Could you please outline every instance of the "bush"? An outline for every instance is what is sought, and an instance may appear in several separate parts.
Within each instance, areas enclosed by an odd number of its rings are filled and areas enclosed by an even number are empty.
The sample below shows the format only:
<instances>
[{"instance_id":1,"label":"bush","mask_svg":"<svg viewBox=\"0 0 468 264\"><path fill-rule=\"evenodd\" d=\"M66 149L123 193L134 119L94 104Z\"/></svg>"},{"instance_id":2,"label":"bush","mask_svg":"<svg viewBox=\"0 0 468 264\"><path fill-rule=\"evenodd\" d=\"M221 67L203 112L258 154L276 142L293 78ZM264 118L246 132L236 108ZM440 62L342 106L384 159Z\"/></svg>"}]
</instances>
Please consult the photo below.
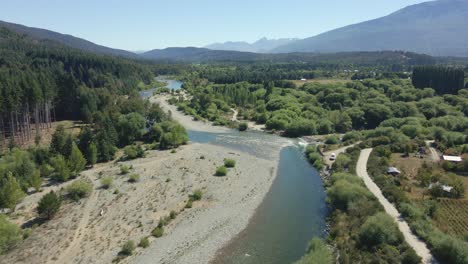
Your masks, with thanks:
<instances>
[{"instance_id":1,"label":"bush","mask_svg":"<svg viewBox=\"0 0 468 264\"><path fill-rule=\"evenodd\" d=\"M101 178L100 183L101 183L101 187L104 189L109 189L112 185L113 181L112 177L108 176L109 177L105 177Z\"/></svg>"},{"instance_id":2,"label":"bush","mask_svg":"<svg viewBox=\"0 0 468 264\"><path fill-rule=\"evenodd\" d=\"M193 201L197 201L201 200L203 194L201 190L195 190L193 194L192 195L191 194L189 198Z\"/></svg>"},{"instance_id":3,"label":"bush","mask_svg":"<svg viewBox=\"0 0 468 264\"><path fill-rule=\"evenodd\" d=\"M464 241L454 238L442 233L435 233L431 238L433 246L433 251L436 258L442 263L460 264L464 264L468 263L468 243Z\"/></svg>"},{"instance_id":4,"label":"bush","mask_svg":"<svg viewBox=\"0 0 468 264\"><path fill-rule=\"evenodd\" d=\"M169 217L171 218L169 219L173 219L172 220L176 218L177 214L175 211L171 211Z\"/></svg>"},{"instance_id":5,"label":"bush","mask_svg":"<svg viewBox=\"0 0 468 264\"><path fill-rule=\"evenodd\" d=\"M129 256L132 255L134 250L136 249L135 242L134 242L131 240L127 241L122 247L121 251L120 252L121 255Z\"/></svg>"},{"instance_id":6,"label":"bush","mask_svg":"<svg viewBox=\"0 0 468 264\"><path fill-rule=\"evenodd\" d=\"M383 244L387 244L396 246L400 244L403 240L403 236L399 230L397 225L391 217L385 213L381 212L373 216L369 217L361 227L359 234L359 239L361 244L369 248L372 248Z\"/></svg>"},{"instance_id":7,"label":"bush","mask_svg":"<svg viewBox=\"0 0 468 264\"><path fill-rule=\"evenodd\" d=\"M336 136L330 136L326 138L325 143L326 144L332 145L337 144L338 144L339 140Z\"/></svg>"},{"instance_id":8,"label":"bush","mask_svg":"<svg viewBox=\"0 0 468 264\"><path fill-rule=\"evenodd\" d=\"M224 162L224 166L228 168L232 168L235 167L236 163L237 162L233 159L225 159Z\"/></svg>"},{"instance_id":9,"label":"bush","mask_svg":"<svg viewBox=\"0 0 468 264\"><path fill-rule=\"evenodd\" d=\"M240 123L239 122L238 129L240 131L246 131L248 128L248 124L244 122Z\"/></svg>"},{"instance_id":10,"label":"bush","mask_svg":"<svg viewBox=\"0 0 468 264\"><path fill-rule=\"evenodd\" d=\"M71 199L75 201L77 201L88 196L92 191L93 185L90 183L86 181L82 180L77 180L65 188L66 195Z\"/></svg>"},{"instance_id":11,"label":"bush","mask_svg":"<svg viewBox=\"0 0 468 264\"><path fill-rule=\"evenodd\" d=\"M160 228L159 226L155 228L152 232L152 236L156 237L157 238L162 237L164 233L164 228L161 226Z\"/></svg>"},{"instance_id":12,"label":"bush","mask_svg":"<svg viewBox=\"0 0 468 264\"><path fill-rule=\"evenodd\" d=\"M138 158L141 158L145 156L145 152L141 145L131 145L133 146L128 146L124 148L124 160L130 160Z\"/></svg>"},{"instance_id":13,"label":"bush","mask_svg":"<svg viewBox=\"0 0 468 264\"><path fill-rule=\"evenodd\" d=\"M333 258L332 250L320 239L319 238L315 238L311 240L307 249L306 255L304 256L298 261L294 264L308 264L312 263L325 264L330 264L334 263Z\"/></svg>"},{"instance_id":14,"label":"bush","mask_svg":"<svg viewBox=\"0 0 468 264\"><path fill-rule=\"evenodd\" d=\"M135 183L139 181L140 179L140 175L136 174L132 174L129 176L129 180L128 181L132 183Z\"/></svg>"},{"instance_id":15,"label":"bush","mask_svg":"<svg viewBox=\"0 0 468 264\"><path fill-rule=\"evenodd\" d=\"M53 218L53 217L59 210L62 202L60 197L53 191L52 191L47 194L44 195L38 203L37 212L38 210L39 215L44 218L49 220Z\"/></svg>"},{"instance_id":16,"label":"bush","mask_svg":"<svg viewBox=\"0 0 468 264\"><path fill-rule=\"evenodd\" d=\"M148 237L145 237L141 238L141 239L138 245L139 247L146 248L149 246L149 241Z\"/></svg>"},{"instance_id":17,"label":"bush","mask_svg":"<svg viewBox=\"0 0 468 264\"><path fill-rule=\"evenodd\" d=\"M128 166L124 165L121 165L120 167L120 171L122 175L128 174L130 170Z\"/></svg>"},{"instance_id":18,"label":"bush","mask_svg":"<svg viewBox=\"0 0 468 264\"><path fill-rule=\"evenodd\" d=\"M192 208L193 204L193 200L189 199L186 204L185 207L185 208L189 208L187 209Z\"/></svg>"},{"instance_id":19,"label":"bush","mask_svg":"<svg viewBox=\"0 0 468 264\"><path fill-rule=\"evenodd\" d=\"M215 175L218 176L226 176L227 174L227 168L223 166L219 167L216 170L216 171Z\"/></svg>"},{"instance_id":20,"label":"bush","mask_svg":"<svg viewBox=\"0 0 468 264\"><path fill-rule=\"evenodd\" d=\"M22 235L21 228L15 224L8 221L4 215L0 215L0 255L5 253L13 248L21 242L23 237Z\"/></svg>"}]
</instances>

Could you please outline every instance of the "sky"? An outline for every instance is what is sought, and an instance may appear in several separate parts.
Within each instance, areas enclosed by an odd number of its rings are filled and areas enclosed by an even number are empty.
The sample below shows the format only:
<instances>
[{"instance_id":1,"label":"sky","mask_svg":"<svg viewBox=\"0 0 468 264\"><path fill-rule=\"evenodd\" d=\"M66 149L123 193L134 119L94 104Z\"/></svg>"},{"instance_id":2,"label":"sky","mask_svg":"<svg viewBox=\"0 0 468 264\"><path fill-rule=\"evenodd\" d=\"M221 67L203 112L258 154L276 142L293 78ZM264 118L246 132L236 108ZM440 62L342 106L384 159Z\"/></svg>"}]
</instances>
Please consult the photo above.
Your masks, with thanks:
<instances>
[{"instance_id":1,"label":"sky","mask_svg":"<svg viewBox=\"0 0 468 264\"><path fill-rule=\"evenodd\" d=\"M0 20L47 29L76 36L104 46L135 51L169 47L204 46L215 42L236 41L244 41L253 42L263 37L272 38L307 38L340 27L387 15L406 6L423 2L428 0L280 0L120 0L0 0Z\"/></svg>"}]
</instances>

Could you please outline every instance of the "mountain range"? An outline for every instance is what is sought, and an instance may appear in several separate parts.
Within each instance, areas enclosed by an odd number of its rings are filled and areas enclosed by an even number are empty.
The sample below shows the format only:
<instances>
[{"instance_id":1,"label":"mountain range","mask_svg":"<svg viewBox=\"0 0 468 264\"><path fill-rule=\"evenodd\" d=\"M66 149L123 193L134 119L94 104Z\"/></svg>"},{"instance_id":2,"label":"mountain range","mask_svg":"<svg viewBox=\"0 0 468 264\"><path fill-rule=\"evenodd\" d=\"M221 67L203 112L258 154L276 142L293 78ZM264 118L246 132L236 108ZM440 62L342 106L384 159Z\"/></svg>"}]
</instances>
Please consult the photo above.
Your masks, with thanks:
<instances>
[{"instance_id":1,"label":"mountain range","mask_svg":"<svg viewBox=\"0 0 468 264\"><path fill-rule=\"evenodd\" d=\"M409 6L384 17L329 31L319 35L294 42L271 50L271 52L319 52L323 53L345 51L367 51L390 50L402 50L428 54L435 56L468 56L468 0L438 0Z\"/></svg>"},{"instance_id":2,"label":"mountain range","mask_svg":"<svg viewBox=\"0 0 468 264\"><path fill-rule=\"evenodd\" d=\"M284 58L284 56L266 56L266 53L297 53L288 57L299 58L297 54L378 51L391 51L399 50L438 56L468 57L468 0L438 0L409 6L384 17L336 29L306 39L269 39L263 38L253 43L241 42L233 42L217 43L209 45L204 48L196 48L192 47L159 49L138 53L102 46L80 38L48 30L0 21L0 27L4 27L21 34L25 34L36 40L50 40L74 48L93 53L118 56L137 59L189 61L193 62L204 61L234 60L238 61L277 58Z\"/></svg>"},{"instance_id":3,"label":"mountain range","mask_svg":"<svg viewBox=\"0 0 468 264\"><path fill-rule=\"evenodd\" d=\"M245 41L230 41L222 43L216 43L205 46L204 48L215 50L240 51L245 52L263 53L267 53L281 46L293 43L300 39L294 38L270 39L262 38L257 41L253 43L243 42Z\"/></svg>"}]
</instances>

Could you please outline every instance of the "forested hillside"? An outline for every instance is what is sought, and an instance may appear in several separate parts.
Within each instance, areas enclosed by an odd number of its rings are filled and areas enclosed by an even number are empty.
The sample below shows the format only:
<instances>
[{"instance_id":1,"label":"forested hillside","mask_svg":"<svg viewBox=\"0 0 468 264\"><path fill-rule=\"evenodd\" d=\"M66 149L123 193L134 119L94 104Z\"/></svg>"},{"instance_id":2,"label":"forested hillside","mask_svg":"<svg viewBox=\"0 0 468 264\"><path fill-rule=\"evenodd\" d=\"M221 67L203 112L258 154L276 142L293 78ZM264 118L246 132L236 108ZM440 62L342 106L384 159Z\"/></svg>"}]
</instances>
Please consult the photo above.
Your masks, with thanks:
<instances>
[{"instance_id":1,"label":"forested hillside","mask_svg":"<svg viewBox=\"0 0 468 264\"><path fill-rule=\"evenodd\" d=\"M127 51L118 49L114 49L99 45L96 44L84 39L79 38L69 35L60 33L45 29L30 27L18 24L0 21L0 27L4 27L19 34L25 34L34 39L39 41L44 40L51 40L69 47L81 50L92 53L99 54L103 54L126 57L131 58L138 58L137 54Z\"/></svg>"},{"instance_id":2,"label":"forested hillside","mask_svg":"<svg viewBox=\"0 0 468 264\"><path fill-rule=\"evenodd\" d=\"M1 139L14 135L19 142L28 140L37 135L31 135L31 122L35 123L36 134L39 134L39 127L48 124L55 119L82 119L86 121L92 120L92 114L101 108L106 100L112 99L112 94L128 94L135 90L139 82L150 83L153 75L149 68L128 60L86 53L65 47L60 44L49 41L37 41L2 28L0 32L0 122L2 134Z\"/></svg>"},{"instance_id":3,"label":"forested hillside","mask_svg":"<svg viewBox=\"0 0 468 264\"><path fill-rule=\"evenodd\" d=\"M80 176L82 170L97 163L113 160L118 149L123 148L122 160L134 159L145 155L145 149L153 148L170 149L186 143L188 139L185 129L174 121L158 107L141 98L138 91L154 83L154 72L172 73L180 71L181 67L146 65L126 59L92 54L69 48L55 42L34 40L26 36L20 35L0 27L0 211L13 213L17 205L25 196L38 192L49 184L57 185ZM59 209L62 202L68 199L77 200L86 196L93 190L84 179L80 179L75 183L77 190L71 187L57 194L53 191L45 195L38 205L36 222L41 223L50 220ZM21 229L2 215L0 219L0 255L17 245L31 233L31 229ZM82 120L78 135L71 134L63 126L58 126L55 131L50 131L52 122L63 119ZM40 144L42 136L46 129L53 135L49 146ZM147 147L142 147L142 142L148 143Z\"/></svg>"}]
</instances>

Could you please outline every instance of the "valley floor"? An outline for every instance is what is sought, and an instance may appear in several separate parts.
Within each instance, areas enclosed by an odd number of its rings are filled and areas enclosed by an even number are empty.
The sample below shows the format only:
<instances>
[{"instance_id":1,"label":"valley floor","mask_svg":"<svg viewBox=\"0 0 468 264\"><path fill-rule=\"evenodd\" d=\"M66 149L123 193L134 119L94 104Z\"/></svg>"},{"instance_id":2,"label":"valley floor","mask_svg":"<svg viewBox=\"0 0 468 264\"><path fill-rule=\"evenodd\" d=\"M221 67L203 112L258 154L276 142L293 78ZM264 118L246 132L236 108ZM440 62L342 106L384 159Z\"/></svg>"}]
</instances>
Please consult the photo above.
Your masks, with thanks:
<instances>
[{"instance_id":1,"label":"valley floor","mask_svg":"<svg viewBox=\"0 0 468 264\"><path fill-rule=\"evenodd\" d=\"M94 186L91 196L76 203L65 203L58 215L52 220L35 228L30 237L15 249L2 257L0 263L110 263L118 254L123 244L132 239L137 245L141 238L149 235L150 243L149 249L138 248L133 256L124 259L122 263L208 263L216 251L246 227L250 218L262 201L269 189L275 177L279 157L276 153L273 159L267 160L222 147L208 144L191 144L178 148L176 154L165 151L148 151L145 158L124 162L112 162L97 165L92 169L83 172L81 178L88 178ZM69 182L60 186L44 187L42 192L28 196L18 206L16 223L23 224L34 217L37 201L52 189L58 190L71 182ZM158 224L160 218L167 216L173 210L180 213L165 229L163 238L151 238L151 232ZM184 116L173 110L173 117L189 129L208 130L212 132L221 132L225 130L189 120L180 119ZM236 167L229 170L228 175L224 177L214 177L216 167L221 166L224 158L236 159ZM140 175L140 181L136 183L128 183L128 175L121 175L119 167L121 163L132 167L130 174L135 173ZM203 190L203 199L194 203L192 209L184 209L190 195L197 189ZM107 190L101 188L100 177L109 176L113 178L113 186Z\"/></svg>"}]
</instances>

